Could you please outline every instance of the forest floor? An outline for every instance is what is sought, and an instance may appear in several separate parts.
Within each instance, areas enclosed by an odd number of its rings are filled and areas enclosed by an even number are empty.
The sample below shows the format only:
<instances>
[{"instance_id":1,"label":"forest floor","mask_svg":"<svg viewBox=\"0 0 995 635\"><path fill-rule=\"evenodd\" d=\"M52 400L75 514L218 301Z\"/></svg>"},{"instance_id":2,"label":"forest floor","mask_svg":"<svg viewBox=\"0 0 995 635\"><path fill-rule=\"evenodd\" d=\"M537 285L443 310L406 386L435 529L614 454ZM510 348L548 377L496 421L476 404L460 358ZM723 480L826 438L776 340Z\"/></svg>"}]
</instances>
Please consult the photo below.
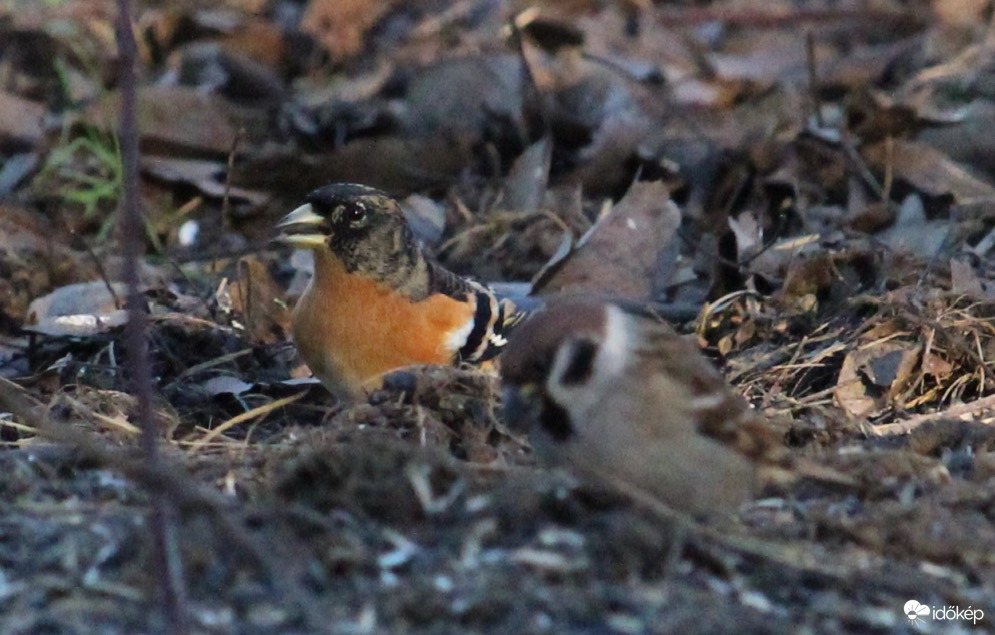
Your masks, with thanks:
<instances>
[{"instance_id":1,"label":"forest floor","mask_svg":"<svg viewBox=\"0 0 995 635\"><path fill-rule=\"evenodd\" d=\"M121 247L115 229L125 172L116 130L120 83L111 0L0 1L0 473L0 631L7 633L163 633L181 615L184 629L204 633L646 633L845 633L991 630L995 614L995 152L995 43L988 3L957 0L839 3L567 1L228 0L214 4L137 2L141 198L147 255L141 266L161 463L143 463L123 331ZM474 368L401 368L362 404L339 404L313 380L288 339L289 311L309 274L308 257L271 244L274 223L314 187L333 181L363 181L398 197L426 250L452 270L484 280L523 283L537 295L592 293L649 299L665 307L797 452L852 477L852 488L803 482L768 492L730 517L688 523L613 488L535 465L527 441L502 422L497 377ZM652 229L633 237L635 220Z\"/></svg>"}]
</instances>

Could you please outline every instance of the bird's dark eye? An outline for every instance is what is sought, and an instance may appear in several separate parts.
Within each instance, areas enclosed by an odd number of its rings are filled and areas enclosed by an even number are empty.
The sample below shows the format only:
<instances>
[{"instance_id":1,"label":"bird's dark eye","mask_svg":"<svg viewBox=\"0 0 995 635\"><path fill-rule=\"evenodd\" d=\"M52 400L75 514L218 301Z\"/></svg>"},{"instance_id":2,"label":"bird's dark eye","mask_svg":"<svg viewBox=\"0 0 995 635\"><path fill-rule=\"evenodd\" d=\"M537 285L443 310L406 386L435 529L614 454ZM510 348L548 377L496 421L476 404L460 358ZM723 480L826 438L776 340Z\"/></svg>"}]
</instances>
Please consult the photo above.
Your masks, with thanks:
<instances>
[{"instance_id":1,"label":"bird's dark eye","mask_svg":"<svg viewBox=\"0 0 995 635\"><path fill-rule=\"evenodd\" d=\"M366 211L360 207L353 206L346 209L344 215L346 221L350 223L358 223L364 220L366 216Z\"/></svg>"}]
</instances>

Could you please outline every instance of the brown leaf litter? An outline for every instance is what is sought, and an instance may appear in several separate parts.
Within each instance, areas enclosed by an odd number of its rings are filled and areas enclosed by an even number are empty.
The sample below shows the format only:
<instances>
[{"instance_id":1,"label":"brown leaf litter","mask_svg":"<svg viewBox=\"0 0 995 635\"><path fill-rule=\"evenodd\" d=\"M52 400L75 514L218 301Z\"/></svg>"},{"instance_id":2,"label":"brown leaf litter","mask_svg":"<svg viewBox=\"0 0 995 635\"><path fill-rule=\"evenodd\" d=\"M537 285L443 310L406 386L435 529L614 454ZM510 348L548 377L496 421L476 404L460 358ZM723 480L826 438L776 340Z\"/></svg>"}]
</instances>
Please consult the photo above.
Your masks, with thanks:
<instances>
[{"instance_id":1,"label":"brown leaf litter","mask_svg":"<svg viewBox=\"0 0 995 635\"><path fill-rule=\"evenodd\" d=\"M120 192L115 106L119 68L110 1L72 0L60 3L15 2L0 22L0 147L0 362L2 411L0 630L130 632L166 630L148 511L150 495L170 500L190 626L209 632L647 632L894 632L911 627L901 608L911 597L930 606L987 607L993 594L993 360L995 349L990 73L994 50L981 2L885 3L869 7L676 4L604 0L542 3L228 2L222 7L136 5L140 38L141 188L148 256L142 274L163 466L136 460L136 426L121 330L114 322L121 275L114 229ZM409 199L427 250L459 273L562 290L615 293L648 300L697 341L797 454L852 478L849 488L806 481L769 492L728 519L680 519L633 491L536 468L526 440L505 428L494 373L467 368L403 368L389 374L365 403L343 407L312 381L286 336L287 313L308 275L299 257L267 245L274 221L309 189L332 180L360 181Z\"/></svg>"}]
</instances>

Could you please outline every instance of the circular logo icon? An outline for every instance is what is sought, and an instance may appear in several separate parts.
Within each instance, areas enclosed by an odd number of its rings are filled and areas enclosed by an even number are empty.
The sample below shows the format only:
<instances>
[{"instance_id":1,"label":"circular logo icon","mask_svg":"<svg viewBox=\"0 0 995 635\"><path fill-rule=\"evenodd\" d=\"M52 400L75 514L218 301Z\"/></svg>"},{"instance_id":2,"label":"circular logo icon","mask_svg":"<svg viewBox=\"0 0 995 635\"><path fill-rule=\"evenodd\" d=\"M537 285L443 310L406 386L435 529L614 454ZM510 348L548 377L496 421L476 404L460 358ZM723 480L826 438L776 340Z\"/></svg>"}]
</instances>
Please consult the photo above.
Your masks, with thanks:
<instances>
[{"instance_id":1,"label":"circular logo icon","mask_svg":"<svg viewBox=\"0 0 995 635\"><path fill-rule=\"evenodd\" d=\"M924 616L928 615L930 611L929 607L922 604L915 600L910 600L904 604L904 613L910 621L915 621Z\"/></svg>"}]
</instances>

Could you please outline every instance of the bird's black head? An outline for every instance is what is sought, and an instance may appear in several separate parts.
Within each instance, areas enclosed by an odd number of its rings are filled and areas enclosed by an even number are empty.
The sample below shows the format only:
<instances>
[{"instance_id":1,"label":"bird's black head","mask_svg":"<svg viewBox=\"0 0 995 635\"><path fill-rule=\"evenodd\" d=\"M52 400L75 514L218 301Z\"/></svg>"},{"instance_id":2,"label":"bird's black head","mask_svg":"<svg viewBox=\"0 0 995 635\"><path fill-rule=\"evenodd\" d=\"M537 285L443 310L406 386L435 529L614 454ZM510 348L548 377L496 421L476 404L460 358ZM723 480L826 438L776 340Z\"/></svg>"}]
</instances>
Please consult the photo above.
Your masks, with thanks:
<instances>
[{"instance_id":1,"label":"bird's black head","mask_svg":"<svg viewBox=\"0 0 995 635\"><path fill-rule=\"evenodd\" d=\"M315 250L327 249L340 261L347 271L364 273L379 279L388 279L392 271L411 265L417 257L417 247L397 201L382 191L359 184L347 183L335 183L317 189L308 194L305 203L286 216L277 226L282 232L281 239L286 243Z\"/></svg>"}]
</instances>

